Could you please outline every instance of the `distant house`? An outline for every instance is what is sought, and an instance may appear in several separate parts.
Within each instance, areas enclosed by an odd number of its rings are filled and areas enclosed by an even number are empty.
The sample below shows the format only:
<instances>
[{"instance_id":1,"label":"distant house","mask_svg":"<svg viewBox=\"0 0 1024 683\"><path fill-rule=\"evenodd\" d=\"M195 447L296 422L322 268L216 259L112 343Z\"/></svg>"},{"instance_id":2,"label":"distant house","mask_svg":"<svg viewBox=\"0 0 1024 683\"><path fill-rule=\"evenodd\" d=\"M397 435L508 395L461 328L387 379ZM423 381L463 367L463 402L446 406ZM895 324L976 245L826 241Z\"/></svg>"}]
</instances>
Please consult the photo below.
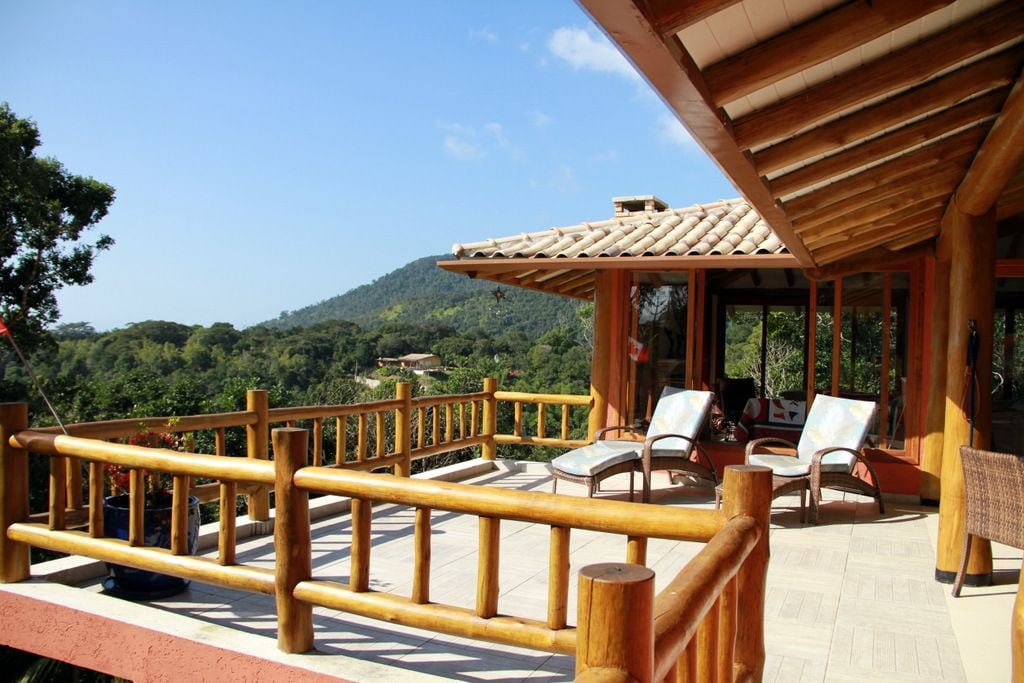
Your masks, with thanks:
<instances>
[{"instance_id":1,"label":"distant house","mask_svg":"<svg viewBox=\"0 0 1024 683\"><path fill-rule=\"evenodd\" d=\"M437 354L421 353L411 353L395 358L382 357L377 359L378 367L398 367L404 369L409 369L415 372L424 372L441 369L441 359Z\"/></svg>"}]
</instances>

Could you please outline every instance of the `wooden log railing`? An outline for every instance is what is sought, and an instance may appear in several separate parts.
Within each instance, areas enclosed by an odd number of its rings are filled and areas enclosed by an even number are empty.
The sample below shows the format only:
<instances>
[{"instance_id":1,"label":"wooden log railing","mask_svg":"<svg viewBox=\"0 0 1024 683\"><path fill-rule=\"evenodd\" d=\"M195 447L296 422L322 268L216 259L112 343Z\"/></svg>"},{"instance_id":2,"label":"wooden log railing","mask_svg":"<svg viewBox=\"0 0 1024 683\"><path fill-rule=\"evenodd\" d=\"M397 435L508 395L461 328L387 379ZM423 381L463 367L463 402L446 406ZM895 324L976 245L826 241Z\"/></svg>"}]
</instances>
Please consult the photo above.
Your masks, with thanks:
<instances>
[{"instance_id":1,"label":"wooden log railing","mask_svg":"<svg viewBox=\"0 0 1024 683\"><path fill-rule=\"evenodd\" d=\"M24 410L0 410L0 513L0 581L20 581L29 577L29 545L233 588L274 595L277 603L279 647L286 652L303 652L313 648L312 609L315 604L439 632L576 655L578 676L586 680L710 680L757 679L763 666L763 608L771 473L762 468L731 468L726 471L724 511L681 509L387 476L326 466L308 466L308 431L292 428L273 430L274 462L154 449L25 429ZM88 532L65 529L60 493L53 493L48 524L29 521L27 499L29 453L50 457L51 464L69 458L171 474L180 488L188 477L210 477L229 492L233 485L275 486L277 506L275 530L276 565L274 570L235 564L231 518L223 523L218 558L187 556L182 544L172 549L144 547L139 533L125 541L102 537L102 519L91 518ZM570 534L581 529L622 535L627 561L642 562L648 537L708 543L655 600L635 599L654 585L635 587L635 565L612 565L604 572L581 571L579 629L567 625ZM504 614L499 596L500 528L505 519L550 526L549 597L546 620L536 620ZM432 509L477 516L480 521L476 609L430 602L430 521ZM372 507L377 502L415 507L413 589L409 598L370 590ZM351 570L349 582L317 580L312 576L309 493L337 494L352 498ZM135 478L130 494L134 506L142 507L141 478ZM744 621L736 619L737 593L744 596ZM622 620L644 624L638 631L621 630ZM62 491L64 480L55 476L51 490ZM173 504L183 509L187 500L179 494Z\"/></svg>"},{"instance_id":2,"label":"wooden log railing","mask_svg":"<svg viewBox=\"0 0 1024 683\"><path fill-rule=\"evenodd\" d=\"M513 412L513 427L512 434L496 434L494 440L496 444L522 444L568 448L583 446L589 442L585 439L571 439L571 408L576 407L585 407L589 412L595 400L589 395L566 395L501 391L496 391L494 395L496 402L511 403ZM536 424L535 434L524 434L524 406L532 406ZM553 415L558 410L558 436L549 436L549 417Z\"/></svg>"}]
</instances>

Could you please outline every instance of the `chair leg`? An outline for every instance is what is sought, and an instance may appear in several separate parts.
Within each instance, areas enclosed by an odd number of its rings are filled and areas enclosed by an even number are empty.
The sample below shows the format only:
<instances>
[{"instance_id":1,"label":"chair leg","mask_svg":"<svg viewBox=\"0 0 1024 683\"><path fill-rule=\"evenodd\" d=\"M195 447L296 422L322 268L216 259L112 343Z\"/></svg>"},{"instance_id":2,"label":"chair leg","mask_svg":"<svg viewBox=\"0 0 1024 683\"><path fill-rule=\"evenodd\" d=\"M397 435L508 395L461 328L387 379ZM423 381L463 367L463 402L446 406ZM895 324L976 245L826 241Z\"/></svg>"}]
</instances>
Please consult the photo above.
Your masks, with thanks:
<instances>
[{"instance_id":1,"label":"chair leg","mask_svg":"<svg viewBox=\"0 0 1024 683\"><path fill-rule=\"evenodd\" d=\"M810 492L811 501L810 510L810 523L817 526L821 500L821 489L816 487L811 487Z\"/></svg>"},{"instance_id":2,"label":"chair leg","mask_svg":"<svg viewBox=\"0 0 1024 683\"><path fill-rule=\"evenodd\" d=\"M588 488L588 497L592 498L594 494L597 483L594 479L589 479L587 484Z\"/></svg>"},{"instance_id":3,"label":"chair leg","mask_svg":"<svg viewBox=\"0 0 1024 683\"><path fill-rule=\"evenodd\" d=\"M952 597L959 597L965 577L971 548L974 536L968 533L965 537L960 566L956 576L952 591Z\"/></svg>"},{"instance_id":4,"label":"chair leg","mask_svg":"<svg viewBox=\"0 0 1024 683\"><path fill-rule=\"evenodd\" d=\"M629 489L630 499L629 497L630 502L634 502L634 495L635 485L634 481L635 475L635 470L631 470L629 476L630 487Z\"/></svg>"},{"instance_id":5,"label":"chair leg","mask_svg":"<svg viewBox=\"0 0 1024 683\"><path fill-rule=\"evenodd\" d=\"M557 493L557 489L558 479L557 475L553 472L552 477L552 492L553 494Z\"/></svg>"},{"instance_id":6,"label":"chair leg","mask_svg":"<svg viewBox=\"0 0 1024 683\"><path fill-rule=\"evenodd\" d=\"M800 505L800 518L801 524L807 524L807 512L806 505L807 487L805 486L800 489L799 493Z\"/></svg>"}]
</instances>

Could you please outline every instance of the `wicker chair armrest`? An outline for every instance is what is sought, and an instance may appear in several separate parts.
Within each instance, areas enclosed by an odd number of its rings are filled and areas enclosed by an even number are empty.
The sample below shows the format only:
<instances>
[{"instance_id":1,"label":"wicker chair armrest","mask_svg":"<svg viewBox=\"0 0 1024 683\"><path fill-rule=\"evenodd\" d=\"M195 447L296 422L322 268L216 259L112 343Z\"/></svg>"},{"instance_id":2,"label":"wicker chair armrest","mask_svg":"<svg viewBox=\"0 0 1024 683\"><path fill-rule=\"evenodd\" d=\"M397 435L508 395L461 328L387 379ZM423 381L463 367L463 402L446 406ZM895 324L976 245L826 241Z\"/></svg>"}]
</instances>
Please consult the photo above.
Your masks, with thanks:
<instances>
[{"instance_id":1,"label":"wicker chair armrest","mask_svg":"<svg viewBox=\"0 0 1024 683\"><path fill-rule=\"evenodd\" d=\"M595 432L595 441L599 441L605 438L605 435L612 432L623 432L644 434L643 430L633 425L621 425L619 426L614 426L602 428Z\"/></svg>"},{"instance_id":2,"label":"wicker chair armrest","mask_svg":"<svg viewBox=\"0 0 1024 683\"><path fill-rule=\"evenodd\" d=\"M764 437L749 441L746 446L745 451L745 464L748 457L754 453L755 449L766 445L777 444L792 449L795 453L797 446L795 443L779 437Z\"/></svg>"},{"instance_id":3,"label":"wicker chair armrest","mask_svg":"<svg viewBox=\"0 0 1024 683\"><path fill-rule=\"evenodd\" d=\"M642 455L642 461L645 472L649 473L650 469L651 459L653 455L653 445L658 441L667 438L678 438L688 442L693 445L693 452L696 451L698 458L698 462L703 465L711 472L713 480L717 486L717 476L713 462L706 451L697 440L682 434L672 434L668 433L646 438L644 444Z\"/></svg>"},{"instance_id":4,"label":"wicker chair armrest","mask_svg":"<svg viewBox=\"0 0 1024 683\"><path fill-rule=\"evenodd\" d=\"M869 473L875 486L878 486L879 479L873 467L866 457L858 450L842 447L828 447L819 450L813 454L811 465L812 473L816 470L820 470L822 458L826 455L836 452L842 452L850 454L854 456L856 460L864 465Z\"/></svg>"}]
</instances>

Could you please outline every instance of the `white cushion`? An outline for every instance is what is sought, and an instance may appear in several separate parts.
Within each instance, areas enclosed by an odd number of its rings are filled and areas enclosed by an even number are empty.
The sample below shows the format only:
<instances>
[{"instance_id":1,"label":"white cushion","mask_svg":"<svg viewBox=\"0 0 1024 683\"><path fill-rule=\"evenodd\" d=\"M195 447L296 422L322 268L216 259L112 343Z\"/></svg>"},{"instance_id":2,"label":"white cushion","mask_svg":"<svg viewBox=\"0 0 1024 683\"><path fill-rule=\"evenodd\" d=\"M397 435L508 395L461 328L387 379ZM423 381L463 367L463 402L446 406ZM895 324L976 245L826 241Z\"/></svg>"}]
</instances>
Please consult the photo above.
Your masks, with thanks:
<instances>
[{"instance_id":1,"label":"white cushion","mask_svg":"<svg viewBox=\"0 0 1024 683\"><path fill-rule=\"evenodd\" d=\"M603 440L589 445L569 451L555 458L551 462L553 468L558 471L577 476L593 476L608 468L626 461L640 459L640 450L642 443L633 441Z\"/></svg>"},{"instance_id":2,"label":"white cushion","mask_svg":"<svg viewBox=\"0 0 1024 683\"><path fill-rule=\"evenodd\" d=\"M805 476L810 473L810 463L795 456L780 454L751 454L748 459L748 464L769 467L774 475L790 477ZM848 472L848 466L843 462L830 464L823 462L821 468L822 472Z\"/></svg>"},{"instance_id":3,"label":"white cushion","mask_svg":"<svg viewBox=\"0 0 1024 683\"><path fill-rule=\"evenodd\" d=\"M664 434L680 434L696 441L703 426L712 401L712 393L707 391L685 390L673 387L665 387L657 404L646 435L648 438ZM653 449L658 455L665 451L673 451L685 457L693 449L693 443L684 439L668 437L654 443Z\"/></svg>"}]
</instances>

